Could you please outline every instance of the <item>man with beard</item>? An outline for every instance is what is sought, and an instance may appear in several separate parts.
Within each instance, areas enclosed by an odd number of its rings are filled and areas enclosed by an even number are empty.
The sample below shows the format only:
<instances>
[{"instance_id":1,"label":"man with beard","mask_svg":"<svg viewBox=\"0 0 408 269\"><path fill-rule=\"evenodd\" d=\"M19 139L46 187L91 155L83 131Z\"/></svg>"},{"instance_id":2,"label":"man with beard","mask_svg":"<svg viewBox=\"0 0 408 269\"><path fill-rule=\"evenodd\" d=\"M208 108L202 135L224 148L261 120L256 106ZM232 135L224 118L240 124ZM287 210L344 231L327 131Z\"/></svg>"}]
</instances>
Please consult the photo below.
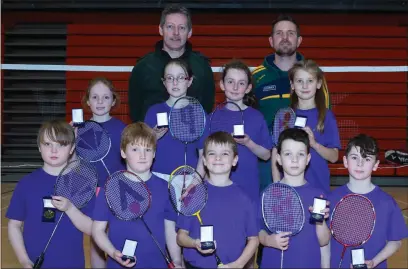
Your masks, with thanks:
<instances>
[{"instance_id":1,"label":"man with beard","mask_svg":"<svg viewBox=\"0 0 408 269\"><path fill-rule=\"evenodd\" d=\"M253 90L259 105L259 109L263 114L268 125L269 130L272 131L273 127L274 116L279 109L290 106L290 95L291 91L290 82L288 76L288 71L297 61L301 61L304 58L297 50L301 43L302 39L299 26L292 17L285 15L280 15L272 24L272 32L269 38L269 42L275 53L266 56L262 65L258 66L253 72L253 82L254 80ZM276 154L272 154L271 160L267 161L259 160L260 190L264 190L273 180L275 182L281 179L281 175L277 167ZM260 246L258 254L258 265L262 255L262 246ZM329 95L326 91L326 106L330 107ZM271 162L275 167L271 170ZM272 153L276 152L276 148L274 148Z\"/></svg>"},{"instance_id":2,"label":"man with beard","mask_svg":"<svg viewBox=\"0 0 408 269\"><path fill-rule=\"evenodd\" d=\"M253 71L254 93L258 102L260 111L262 112L268 125L270 131L272 132L274 117L278 109L290 106L290 96L291 90L288 75L288 70L298 61L302 60L303 57L297 50L302 41L299 26L292 17L285 15L281 15L272 23L272 32L269 38L269 42L275 53L269 55L264 58L264 62ZM272 160L265 162L260 160L260 190L263 190L271 181L271 161L276 165L276 161L272 155ZM280 180L280 174L276 167L273 177L273 181ZM329 108L329 96L326 92L326 104Z\"/></svg>"},{"instance_id":3,"label":"man with beard","mask_svg":"<svg viewBox=\"0 0 408 269\"><path fill-rule=\"evenodd\" d=\"M189 63L192 69L194 76L193 82L188 90L187 95L197 98L207 113L211 113L215 99L215 87L213 73L208 59L198 52L192 50L192 45L187 41L192 35L192 25L190 13L188 9L182 6L176 5L172 5L165 8L162 12L159 28L159 32L163 39L157 42L154 51L140 58L132 71L129 82L128 97L130 116L133 122L143 121L148 108L154 104L166 101L169 97L163 83L162 78L166 64L172 59L179 58ZM177 83L176 79L173 83Z\"/></svg>"}]
</instances>

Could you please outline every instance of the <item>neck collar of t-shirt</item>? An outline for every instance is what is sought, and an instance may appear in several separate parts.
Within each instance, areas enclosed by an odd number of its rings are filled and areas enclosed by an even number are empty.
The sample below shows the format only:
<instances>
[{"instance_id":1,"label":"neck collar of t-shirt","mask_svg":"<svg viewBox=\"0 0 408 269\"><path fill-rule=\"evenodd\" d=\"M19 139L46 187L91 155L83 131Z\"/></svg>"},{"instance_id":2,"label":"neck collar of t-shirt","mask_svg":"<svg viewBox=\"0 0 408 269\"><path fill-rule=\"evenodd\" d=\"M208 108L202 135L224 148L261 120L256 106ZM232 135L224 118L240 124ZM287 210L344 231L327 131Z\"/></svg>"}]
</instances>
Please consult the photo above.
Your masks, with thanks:
<instances>
[{"instance_id":1,"label":"neck collar of t-shirt","mask_svg":"<svg viewBox=\"0 0 408 269\"><path fill-rule=\"evenodd\" d=\"M296 186L292 186L286 183L281 182L282 181L278 181L280 182L283 184L289 185L290 186L294 188L295 189L299 189L307 187L310 185L308 181L305 179L305 183L302 185Z\"/></svg>"},{"instance_id":2,"label":"neck collar of t-shirt","mask_svg":"<svg viewBox=\"0 0 408 269\"><path fill-rule=\"evenodd\" d=\"M353 192L349 187L348 183L344 185L346 186L345 187L348 193L351 194L357 194L365 196L368 196L366 197L373 195L371 194L375 193L378 188L378 186L373 184L374 188L370 191L366 193L362 194Z\"/></svg>"}]
</instances>

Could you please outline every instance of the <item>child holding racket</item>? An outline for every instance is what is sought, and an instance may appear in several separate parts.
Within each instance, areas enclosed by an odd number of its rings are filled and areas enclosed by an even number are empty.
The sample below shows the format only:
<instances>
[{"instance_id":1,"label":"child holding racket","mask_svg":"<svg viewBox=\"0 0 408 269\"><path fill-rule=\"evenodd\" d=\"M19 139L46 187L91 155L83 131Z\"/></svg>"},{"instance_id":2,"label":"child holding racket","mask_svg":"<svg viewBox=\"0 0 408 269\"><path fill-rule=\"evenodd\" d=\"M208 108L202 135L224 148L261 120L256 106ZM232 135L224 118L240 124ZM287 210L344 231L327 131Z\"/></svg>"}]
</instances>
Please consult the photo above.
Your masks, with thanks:
<instances>
[{"instance_id":1,"label":"child holding racket","mask_svg":"<svg viewBox=\"0 0 408 269\"><path fill-rule=\"evenodd\" d=\"M156 175L168 181L169 176L174 169L184 164L184 155L180 153L185 152L185 145L171 135L167 127L158 127L157 116L158 113L167 113L166 118L167 119L173 106L178 99L186 96L188 89L193 83L193 74L190 65L182 59L173 59L165 66L162 81L169 95L168 100L162 103L156 104L150 107L147 112L144 120L154 131L158 140L155 160L152 169ZM196 167L198 158L197 153L197 143L189 143L187 146L187 165L194 167ZM173 155L169 159L169 152L178 153Z\"/></svg>"},{"instance_id":2,"label":"child holding racket","mask_svg":"<svg viewBox=\"0 0 408 269\"><path fill-rule=\"evenodd\" d=\"M91 120L99 123L108 133L111 141L109 150L107 154L103 159L103 163L100 161L94 163L98 173L98 187L97 196L99 192L99 188L103 186L110 173L125 169L125 167L120 155L120 140L121 134L126 125L120 120L110 115L111 110L120 105L120 98L111 81L105 78L96 78L91 80L82 101L82 107L91 109L92 115ZM93 242L91 242L91 262L92 268L105 268L105 259L104 254L100 250L96 248ZM106 169L104 166L105 163Z\"/></svg>"},{"instance_id":3,"label":"child holding racket","mask_svg":"<svg viewBox=\"0 0 408 269\"><path fill-rule=\"evenodd\" d=\"M105 78L96 78L90 81L89 86L82 100L82 104L84 108L88 108L92 111L92 116L90 120L97 122L108 132L111 140L111 146L108 153L103 160L109 171L109 173L108 172L101 162L95 162L99 177L98 186L101 187L103 186L110 173L120 170L125 169L125 166L120 155L120 147L121 133L126 126L127 125L120 120L111 116L110 111L120 105L120 98L111 81Z\"/></svg>"},{"instance_id":4,"label":"child holding racket","mask_svg":"<svg viewBox=\"0 0 408 269\"><path fill-rule=\"evenodd\" d=\"M255 103L255 98L251 92L252 86L252 75L250 70L246 64L238 60L232 60L224 66L220 83L221 90L225 93L226 100L235 103L243 113L244 129L244 134L242 138L233 138L238 144L238 153L240 160L236 168L231 173L231 180L241 186L253 201L257 201L259 197L259 183L258 158L265 160L270 159L272 146L271 139L266 122L262 114L257 110L252 107ZM225 107L228 113L224 113L226 119L216 121L221 123L223 126L214 126L218 124L211 122L209 123L209 127L203 137L203 139L208 136L212 129L219 131L224 131L232 134L234 131L233 123L227 121L229 117L233 118L238 111L231 110L227 107ZM201 160L199 161L197 169L201 175L205 175ZM201 148L200 157L203 152Z\"/></svg>"},{"instance_id":5,"label":"child holding racket","mask_svg":"<svg viewBox=\"0 0 408 269\"><path fill-rule=\"evenodd\" d=\"M292 93L290 98L291 102L291 107L294 111L297 117L302 117L306 118L306 125L303 129L309 136L311 151L311 160L309 166L306 171L305 177L310 184L315 187L321 189L326 193L330 193L330 174L327 162L335 163L338 159L338 150L341 146L337 124L335 117L332 111L326 108L325 92L327 92L325 78L323 72L315 62L311 60L306 60L295 63L289 71L289 76ZM281 176L275 162L272 162L272 171L274 182L279 181ZM276 149L273 149L272 155L276 154Z\"/></svg>"},{"instance_id":6,"label":"child holding racket","mask_svg":"<svg viewBox=\"0 0 408 269\"><path fill-rule=\"evenodd\" d=\"M120 144L122 157L126 160L127 170L136 175L145 182L153 198L149 208L143 217L160 245L161 249L164 250L166 243L174 263L177 265L181 264L180 258L174 255L174 249L176 245L176 234L173 222L174 223L177 217L175 212L171 205L167 191L167 183L161 179L152 174L150 169L155 156L156 144L156 137L153 130L144 123L139 122L128 125L123 131ZM92 229L92 234L95 241L102 250L109 255L107 264L107 268L135 267L138 268L165 268L166 264L158 248L141 220L129 221L121 220L115 216L108 205L105 195L105 191L102 187L100 195L98 195L94 212L94 223ZM135 254L137 258L135 262L130 262L130 259L122 260L122 253L126 240L137 242ZM106 233L106 229L109 225L108 233Z\"/></svg>"},{"instance_id":7,"label":"child holding racket","mask_svg":"<svg viewBox=\"0 0 408 269\"><path fill-rule=\"evenodd\" d=\"M208 191L208 199L206 204L200 214L204 225L213 225L213 236L215 243L216 252L223 264L220 268L243 268L253 256L258 246L256 211L254 204L241 188L234 182L230 180L230 175L232 167L238 164L238 151L237 144L230 134L225 132L215 132L206 139L204 147L203 161L208 170L208 177L204 184L206 184ZM177 222L178 229L177 242L184 248L183 252L187 268L216 268L217 264L215 258L212 254L215 250L205 250L201 249L200 237L200 224L195 216L187 216L179 215Z\"/></svg>"},{"instance_id":8,"label":"child holding racket","mask_svg":"<svg viewBox=\"0 0 408 269\"><path fill-rule=\"evenodd\" d=\"M378 157L379 149L375 139L364 134L360 134L349 141L343 158L344 166L349 170L349 182L345 185L333 190L329 197L332 207L336 206L339 201L345 196L351 194L359 194L369 199L374 207L375 213L375 219L366 221L375 221L375 225L370 238L360 247L364 249L365 264L370 268L387 268L387 259L397 252L401 246L401 240L408 237L408 230L406 225L400 208L392 196L388 194L372 183L371 178L372 172L377 170L379 163ZM330 244L331 248L330 254L331 268L338 268L343 247L333 236ZM352 263L351 256L351 251L349 247L345 253L341 268L350 268ZM350 234L357 233L366 226L362 218L360 227L346 232Z\"/></svg>"},{"instance_id":9,"label":"child holding racket","mask_svg":"<svg viewBox=\"0 0 408 269\"><path fill-rule=\"evenodd\" d=\"M54 187L57 177L66 165L74 150L74 143L75 137L73 128L68 123L58 120L52 120L42 124L38 133L37 142L43 161L43 167L36 170L19 181L14 191L6 216L9 220L8 225L8 233L9 239L18 260L23 268L32 268L33 264L45 247L62 212L66 215L62 219L47 250L42 268L85 268L85 261L83 243L83 233L91 234L92 219L87 215L92 212L94 199L85 207L79 211L68 199L61 196L50 197L54 192Z\"/></svg>"},{"instance_id":10,"label":"child holding racket","mask_svg":"<svg viewBox=\"0 0 408 269\"><path fill-rule=\"evenodd\" d=\"M324 191L315 187L305 179L305 170L311 159L309 138L307 133L300 129L291 128L285 130L280 134L277 149L277 162L282 166L283 170L284 176L280 183L286 184L294 188L303 204L304 223L284 223L289 227L296 226L301 227L299 232L292 237L290 232L283 232L270 234L270 230L266 227L281 226L285 224L274 225L277 223L266 223L265 216L261 215L261 229L259 233L260 242L264 247L260 268L281 268L281 260L282 250L284 255L283 264L283 268L321 268L321 258L320 247L328 244L330 239L330 231L325 221L320 224L312 224L309 220L310 212L314 209L307 205L313 205L315 197L324 197ZM273 208L268 209L268 202L270 207L274 206L273 201L262 200L261 212L275 209ZM298 219L298 216L290 216L291 212L278 212L287 216L289 220L293 220ZM326 220L329 216L329 207L322 211ZM276 221L272 218L271 222Z\"/></svg>"}]
</instances>

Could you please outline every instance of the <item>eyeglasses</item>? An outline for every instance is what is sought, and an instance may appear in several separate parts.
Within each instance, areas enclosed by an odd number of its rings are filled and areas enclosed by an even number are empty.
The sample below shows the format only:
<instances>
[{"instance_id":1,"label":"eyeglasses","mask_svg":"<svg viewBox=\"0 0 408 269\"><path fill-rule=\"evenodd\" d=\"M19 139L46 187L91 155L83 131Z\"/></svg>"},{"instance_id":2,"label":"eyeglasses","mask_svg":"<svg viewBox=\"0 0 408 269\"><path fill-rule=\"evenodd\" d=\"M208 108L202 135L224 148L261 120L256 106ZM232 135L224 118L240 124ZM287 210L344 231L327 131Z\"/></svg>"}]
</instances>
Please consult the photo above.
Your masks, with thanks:
<instances>
[{"instance_id":1,"label":"eyeglasses","mask_svg":"<svg viewBox=\"0 0 408 269\"><path fill-rule=\"evenodd\" d=\"M188 79L189 81L189 77L182 75L181 75L176 78L172 76L167 76L162 79L165 83L174 83L175 78L179 84L180 83L187 81Z\"/></svg>"}]
</instances>

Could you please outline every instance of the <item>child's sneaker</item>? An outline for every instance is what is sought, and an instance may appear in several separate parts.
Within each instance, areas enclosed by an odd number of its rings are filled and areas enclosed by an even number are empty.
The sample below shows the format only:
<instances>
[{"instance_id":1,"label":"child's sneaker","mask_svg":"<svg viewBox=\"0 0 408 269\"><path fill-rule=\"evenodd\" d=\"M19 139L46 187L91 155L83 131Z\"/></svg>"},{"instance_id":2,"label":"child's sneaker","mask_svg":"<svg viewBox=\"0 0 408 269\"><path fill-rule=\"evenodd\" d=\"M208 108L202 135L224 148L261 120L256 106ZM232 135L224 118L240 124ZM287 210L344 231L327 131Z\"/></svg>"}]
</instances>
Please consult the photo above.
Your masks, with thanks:
<instances>
[{"instance_id":1,"label":"child's sneaker","mask_svg":"<svg viewBox=\"0 0 408 269\"><path fill-rule=\"evenodd\" d=\"M385 158L388 162L399 165L404 165L408 164L408 153L403 152L394 150L389 150L385 152Z\"/></svg>"}]
</instances>

